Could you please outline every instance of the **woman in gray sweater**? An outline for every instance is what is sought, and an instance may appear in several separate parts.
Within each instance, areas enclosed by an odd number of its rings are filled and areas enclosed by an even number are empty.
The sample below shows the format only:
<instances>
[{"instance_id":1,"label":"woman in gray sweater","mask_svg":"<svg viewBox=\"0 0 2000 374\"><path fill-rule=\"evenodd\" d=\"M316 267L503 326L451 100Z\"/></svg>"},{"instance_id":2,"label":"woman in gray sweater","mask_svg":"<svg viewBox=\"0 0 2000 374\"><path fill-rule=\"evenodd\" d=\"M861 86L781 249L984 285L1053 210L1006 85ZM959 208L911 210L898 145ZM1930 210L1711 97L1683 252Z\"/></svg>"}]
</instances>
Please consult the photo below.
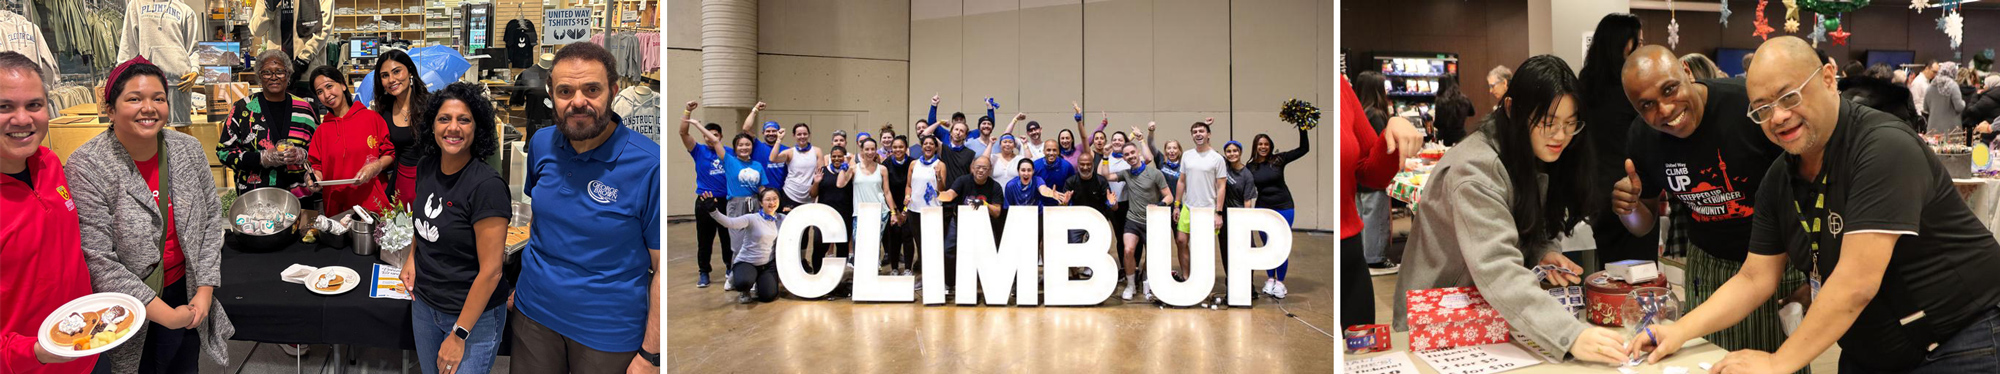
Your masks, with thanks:
<instances>
[{"instance_id":1,"label":"woman in gray sweater","mask_svg":"<svg viewBox=\"0 0 2000 374\"><path fill-rule=\"evenodd\" d=\"M228 358L225 342L235 331L213 293L220 281L220 252L223 242L222 210L205 154L207 147L191 135L166 129L169 117L169 94L164 73L140 56L115 68L109 78L103 105L112 125L109 129L85 143L72 154L65 169L72 188L80 223L82 245L96 291L125 293L141 301L147 318L129 342L107 352L98 362L97 373L169 372L192 373L198 369L198 360L205 357L220 365Z\"/></svg>"},{"instance_id":2,"label":"woman in gray sweater","mask_svg":"<svg viewBox=\"0 0 2000 374\"><path fill-rule=\"evenodd\" d=\"M777 189L765 188L758 193L760 207L754 213L731 217L719 212L710 212L711 217L724 227L733 230L742 230L742 237L732 239L732 243L737 243L736 256L730 268L732 289L743 293L738 298L739 303L748 303L753 299L759 302L769 302L776 299L778 288L777 274L772 263L773 251L780 226L786 214L777 213L780 201Z\"/></svg>"},{"instance_id":3,"label":"woman in gray sweater","mask_svg":"<svg viewBox=\"0 0 2000 374\"><path fill-rule=\"evenodd\" d=\"M1415 219L1395 297L1395 325L1398 330L1408 330L1407 291L1452 287L1477 287L1487 302L1516 330L1529 338L1522 343L1552 359L1562 359L1566 353L1582 360L1607 363L1622 362L1625 339L1612 330L1585 324L1538 287L1537 276L1529 268L1538 264L1553 264L1580 271L1556 249L1556 241L1597 208L1589 205L1603 188L1592 183L1590 159L1591 141L1577 110L1576 77L1561 59L1544 54L1526 60L1511 80L1500 111L1493 113L1482 127L1445 155L1430 176ZM1558 282L1576 282L1573 277Z\"/></svg>"}]
</instances>

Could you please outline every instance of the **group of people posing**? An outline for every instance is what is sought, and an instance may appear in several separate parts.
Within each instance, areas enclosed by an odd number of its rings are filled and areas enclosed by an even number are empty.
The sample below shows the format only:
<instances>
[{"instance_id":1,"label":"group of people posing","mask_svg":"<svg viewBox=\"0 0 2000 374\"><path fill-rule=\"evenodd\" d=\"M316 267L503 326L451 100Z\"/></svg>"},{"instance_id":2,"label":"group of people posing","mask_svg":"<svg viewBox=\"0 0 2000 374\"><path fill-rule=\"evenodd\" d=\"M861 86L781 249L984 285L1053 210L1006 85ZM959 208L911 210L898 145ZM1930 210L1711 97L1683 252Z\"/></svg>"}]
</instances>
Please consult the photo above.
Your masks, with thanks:
<instances>
[{"instance_id":1,"label":"group of people posing","mask_svg":"<svg viewBox=\"0 0 2000 374\"><path fill-rule=\"evenodd\" d=\"M1946 169L1907 120L1843 96L1836 83L1837 66L1799 37L1773 37L1756 51L1746 77L1697 79L1696 69L1666 47L1643 44L1636 16L1620 14L1605 17L1580 75L1557 56L1530 57L1505 78L1498 106L1434 167L1415 215L1392 308L1396 329L1408 329L1405 291L1446 287L1475 286L1512 327L1550 358L1621 364L1632 358L1660 359L1697 337L1733 351L1712 370L1723 373L1786 373L1800 371L1838 341L1841 372L1996 372L1994 341L2000 329L2000 243L1959 196ZM1584 323L1545 292L1533 266L1550 265L1580 271L1558 245L1580 223L1591 221L1597 236L1646 237L1664 216L1685 225L1687 313L1673 323L1623 332ZM1804 305L1803 321L1787 335L1775 311L1785 302ZM1355 109L1343 114L1343 126L1366 127L1365 116ZM1580 278L1548 271L1549 286L1575 284ZM1347 294L1343 300L1373 308L1372 294ZM1343 316L1345 325L1374 323L1372 314ZM1380 188L1388 182L1379 177L1358 180L1363 187ZM1622 255L1599 240L1598 251L1614 257ZM1647 255L1657 256L1655 244L1645 244Z\"/></svg>"},{"instance_id":2,"label":"group of people posing","mask_svg":"<svg viewBox=\"0 0 2000 374\"><path fill-rule=\"evenodd\" d=\"M534 134L527 144L526 193L538 213L516 279L503 275L505 236L513 212L511 192L501 173L483 161L501 149L496 110L483 84L455 82L433 90L405 51L386 51L376 67L373 105L358 102L345 72L322 66L304 76L316 101L293 95L294 60L278 49L259 54L255 68L262 91L236 103L215 145L166 126L172 80L142 56L123 63L106 80L102 108L111 126L70 154L66 165L43 142L51 112L39 68L20 54L0 53L0 174L0 195L11 208L0 214L0 328L0 373L194 373L200 357L224 364L233 328L214 291L220 284L224 238L223 207L205 153L211 151L230 173L236 193L275 187L298 197L306 208L338 213L358 206L371 212L407 204L420 231L407 253L400 277L416 299L410 303L416 350L425 373L489 372L507 326L514 329L512 371L533 373L659 371L658 300L658 144L621 125L609 108L618 89L616 59L599 45L578 42L558 51L549 86L559 127ZM147 321L131 341L101 356L72 360L47 353L36 342L40 321L63 303L94 292L118 292L142 300ZM319 181L350 178L359 183L321 187Z\"/></svg>"},{"instance_id":3,"label":"group of people posing","mask_svg":"<svg viewBox=\"0 0 2000 374\"><path fill-rule=\"evenodd\" d=\"M1225 208L1250 207L1276 210L1291 223L1295 205L1283 174L1286 166L1308 154L1309 133L1300 129L1298 148L1281 152L1271 136L1260 134L1247 146L1235 140L1216 146L1212 118L1188 126L1192 145L1167 140L1162 148L1154 146L1155 123L1107 134L1108 116L1088 131L1082 106L1073 104L1075 129L1061 129L1055 136L1045 138L1042 124L1016 113L1004 129L996 129L994 100L986 100L987 114L972 123L960 112L941 122L936 116L939 97L933 96L929 116L915 121L911 132L899 135L893 125L885 125L876 134L833 132L828 146L815 146L810 124L757 123L756 115L766 107L761 101L749 110L737 135L725 139L722 126L691 118L699 103L688 102L679 133L695 164L699 288L710 285L714 248L721 248L726 290L740 291L739 302L775 300L779 287L773 265L774 251L804 249L774 248L780 224L791 208L810 203L826 204L851 220L877 220L882 223L883 273L915 276L918 266L919 212L926 208L945 207L944 274L930 275L956 279L957 222L969 219L990 219L997 239L1008 211L1054 206L1090 207L1106 217L1123 242L1119 276L1125 286L1121 298L1129 301L1142 291L1151 300L1151 289L1137 272L1149 223L1171 226L1177 231L1176 250L1176 279L1188 275L1190 215L1214 214L1217 233L1227 224L1218 213ZM850 245L818 243L804 265L817 272L829 251L848 258ZM1286 297L1286 265L1269 271L1262 292L1277 298ZM1176 212L1173 222L1148 222L1146 207L1171 206ZM859 217L853 206L864 203L881 205L880 215ZM977 207L986 217L961 216L957 207ZM1086 241L1079 229L1069 232L1069 242ZM788 128L794 144L779 144ZM1014 136L1016 125L1025 125L1025 137Z\"/></svg>"}]
</instances>

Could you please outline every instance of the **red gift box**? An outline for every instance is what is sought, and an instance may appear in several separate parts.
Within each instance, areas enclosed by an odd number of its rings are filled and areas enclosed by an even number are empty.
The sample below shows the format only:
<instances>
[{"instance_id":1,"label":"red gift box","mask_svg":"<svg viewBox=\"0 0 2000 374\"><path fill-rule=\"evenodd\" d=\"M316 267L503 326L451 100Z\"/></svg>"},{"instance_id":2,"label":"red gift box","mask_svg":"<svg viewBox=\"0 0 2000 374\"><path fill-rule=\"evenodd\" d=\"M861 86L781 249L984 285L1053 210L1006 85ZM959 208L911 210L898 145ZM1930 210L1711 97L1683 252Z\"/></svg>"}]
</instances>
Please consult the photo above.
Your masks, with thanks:
<instances>
[{"instance_id":1,"label":"red gift box","mask_svg":"<svg viewBox=\"0 0 2000 374\"><path fill-rule=\"evenodd\" d=\"M1368 353L1386 351L1392 348L1390 326L1381 324L1353 325L1346 329L1345 333L1347 354Z\"/></svg>"},{"instance_id":2,"label":"red gift box","mask_svg":"<svg viewBox=\"0 0 2000 374\"><path fill-rule=\"evenodd\" d=\"M1453 287L1407 291L1408 321L1410 326L1409 345L1412 350L1421 351L1506 342L1510 341L1509 326L1499 312L1491 307L1475 287Z\"/></svg>"}]
</instances>

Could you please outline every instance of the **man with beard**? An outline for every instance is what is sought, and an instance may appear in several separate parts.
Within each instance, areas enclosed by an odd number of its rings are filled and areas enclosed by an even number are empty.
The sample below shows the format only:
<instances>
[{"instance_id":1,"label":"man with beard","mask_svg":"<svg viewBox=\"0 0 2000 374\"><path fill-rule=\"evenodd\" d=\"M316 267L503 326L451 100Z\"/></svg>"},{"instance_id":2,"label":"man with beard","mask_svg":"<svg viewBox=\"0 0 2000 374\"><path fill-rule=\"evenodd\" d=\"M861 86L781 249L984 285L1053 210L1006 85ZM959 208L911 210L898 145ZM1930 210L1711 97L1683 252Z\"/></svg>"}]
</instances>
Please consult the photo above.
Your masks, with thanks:
<instances>
[{"instance_id":1,"label":"man with beard","mask_svg":"<svg viewBox=\"0 0 2000 374\"><path fill-rule=\"evenodd\" d=\"M1675 207L1670 211L1688 225L1688 242L1696 248L1687 253L1687 309L1702 304L1743 267L1749 245L1752 214L1766 214L1755 209L1761 181L1773 160L1782 155L1782 149L1762 137L1761 132L1747 115L1748 99L1740 77L1694 81L1691 69L1662 46L1650 45L1636 49L1623 66L1622 79L1625 94L1639 114L1628 135L1627 176L1615 183L1611 209L1634 236L1653 231L1661 201L1670 201ZM1776 313L1783 303L1777 298L1765 298L1743 324L1705 337L1725 350L1749 349L1775 351L1785 336ZM1797 302L1810 303L1803 273L1786 271L1778 289Z\"/></svg>"},{"instance_id":2,"label":"man with beard","mask_svg":"<svg viewBox=\"0 0 2000 374\"><path fill-rule=\"evenodd\" d=\"M549 89L558 115L556 131L540 131L530 140L525 193L536 199L535 213L544 218L532 227L531 239L521 255L521 269L509 323L517 336L512 349L514 370L532 373L576 372L580 373L659 372L661 345L659 311L660 258L659 144L621 124L609 108L618 89L615 59L597 44L579 43L562 47L555 59Z\"/></svg>"}]
</instances>

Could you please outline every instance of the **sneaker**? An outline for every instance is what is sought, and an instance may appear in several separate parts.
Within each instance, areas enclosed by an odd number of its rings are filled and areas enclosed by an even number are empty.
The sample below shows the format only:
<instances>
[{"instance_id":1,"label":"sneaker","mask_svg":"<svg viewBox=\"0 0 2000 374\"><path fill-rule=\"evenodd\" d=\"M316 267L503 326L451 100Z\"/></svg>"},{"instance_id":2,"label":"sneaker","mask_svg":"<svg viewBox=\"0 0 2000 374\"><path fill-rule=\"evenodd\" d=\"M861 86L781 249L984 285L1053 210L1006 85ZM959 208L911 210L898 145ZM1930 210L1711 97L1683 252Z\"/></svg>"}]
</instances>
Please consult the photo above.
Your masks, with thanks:
<instances>
[{"instance_id":1,"label":"sneaker","mask_svg":"<svg viewBox=\"0 0 2000 374\"><path fill-rule=\"evenodd\" d=\"M1271 294L1274 298L1281 299L1287 298L1288 291L1282 282L1278 282L1274 284L1273 289Z\"/></svg>"},{"instance_id":2,"label":"sneaker","mask_svg":"<svg viewBox=\"0 0 2000 374\"><path fill-rule=\"evenodd\" d=\"M1268 277L1266 282L1260 290L1264 294L1268 295L1273 293L1273 287L1275 284L1276 280Z\"/></svg>"},{"instance_id":3,"label":"sneaker","mask_svg":"<svg viewBox=\"0 0 2000 374\"><path fill-rule=\"evenodd\" d=\"M298 357L304 355L309 351L309 347L304 345L296 344L281 344L280 346L288 356Z\"/></svg>"},{"instance_id":4,"label":"sneaker","mask_svg":"<svg viewBox=\"0 0 2000 374\"><path fill-rule=\"evenodd\" d=\"M746 291L739 294L737 298L737 304L747 304L752 303L753 299L750 295L750 293Z\"/></svg>"},{"instance_id":5,"label":"sneaker","mask_svg":"<svg viewBox=\"0 0 2000 374\"><path fill-rule=\"evenodd\" d=\"M697 288L706 288L710 286L711 281L708 273L701 273L697 282Z\"/></svg>"},{"instance_id":6,"label":"sneaker","mask_svg":"<svg viewBox=\"0 0 2000 374\"><path fill-rule=\"evenodd\" d=\"M1123 301L1131 301L1133 298L1135 293L1133 287L1126 287L1121 296Z\"/></svg>"},{"instance_id":7,"label":"sneaker","mask_svg":"<svg viewBox=\"0 0 2000 374\"><path fill-rule=\"evenodd\" d=\"M1368 264L1369 272L1372 276L1377 276L1397 274L1400 268L1400 265L1390 260L1385 260L1380 263L1372 263Z\"/></svg>"},{"instance_id":8,"label":"sneaker","mask_svg":"<svg viewBox=\"0 0 2000 374\"><path fill-rule=\"evenodd\" d=\"M1152 293L1151 289L1150 284L1144 285L1144 299L1149 301L1154 299L1153 291Z\"/></svg>"},{"instance_id":9,"label":"sneaker","mask_svg":"<svg viewBox=\"0 0 2000 374\"><path fill-rule=\"evenodd\" d=\"M724 291L735 291L733 283L733 276L729 273L725 273L725 282Z\"/></svg>"}]
</instances>

